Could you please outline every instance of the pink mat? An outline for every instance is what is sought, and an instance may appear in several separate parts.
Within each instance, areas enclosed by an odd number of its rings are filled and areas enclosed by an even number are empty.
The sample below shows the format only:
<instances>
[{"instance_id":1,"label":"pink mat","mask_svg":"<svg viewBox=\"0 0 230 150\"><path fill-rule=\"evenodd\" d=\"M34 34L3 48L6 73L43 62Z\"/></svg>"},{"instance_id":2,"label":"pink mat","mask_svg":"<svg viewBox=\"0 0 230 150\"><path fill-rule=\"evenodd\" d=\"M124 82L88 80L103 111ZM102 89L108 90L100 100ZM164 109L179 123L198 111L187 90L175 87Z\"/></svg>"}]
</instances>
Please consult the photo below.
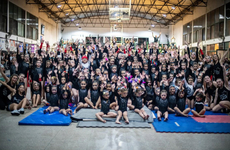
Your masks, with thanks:
<instances>
[{"instance_id":1,"label":"pink mat","mask_svg":"<svg viewBox=\"0 0 230 150\"><path fill-rule=\"evenodd\" d=\"M191 117L196 121L202 123L230 123L230 116L224 115L206 115L205 118L195 117Z\"/></svg>"}]
</instances>

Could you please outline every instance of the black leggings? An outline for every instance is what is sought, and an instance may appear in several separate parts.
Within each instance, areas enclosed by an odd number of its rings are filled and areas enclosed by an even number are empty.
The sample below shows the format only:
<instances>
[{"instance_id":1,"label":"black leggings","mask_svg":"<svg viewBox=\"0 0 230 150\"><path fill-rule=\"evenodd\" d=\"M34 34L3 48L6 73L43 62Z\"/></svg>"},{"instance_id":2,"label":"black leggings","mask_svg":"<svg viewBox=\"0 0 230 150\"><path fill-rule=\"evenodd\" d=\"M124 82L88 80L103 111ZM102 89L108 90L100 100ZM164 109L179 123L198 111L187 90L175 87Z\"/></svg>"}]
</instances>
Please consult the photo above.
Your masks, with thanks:
<instances>
[{"instance_id":1,"label":"black leggings","mask_svg":"<svg viewBox=\"0 0 230 150\"><path fill-rule=\"evenodd\" d=\"M8 97L4 96L0 96L0 108L1 110L5 110L6 106L8 106L10 103L10 99L9 101Z\"/></svg>"}]
</instances>

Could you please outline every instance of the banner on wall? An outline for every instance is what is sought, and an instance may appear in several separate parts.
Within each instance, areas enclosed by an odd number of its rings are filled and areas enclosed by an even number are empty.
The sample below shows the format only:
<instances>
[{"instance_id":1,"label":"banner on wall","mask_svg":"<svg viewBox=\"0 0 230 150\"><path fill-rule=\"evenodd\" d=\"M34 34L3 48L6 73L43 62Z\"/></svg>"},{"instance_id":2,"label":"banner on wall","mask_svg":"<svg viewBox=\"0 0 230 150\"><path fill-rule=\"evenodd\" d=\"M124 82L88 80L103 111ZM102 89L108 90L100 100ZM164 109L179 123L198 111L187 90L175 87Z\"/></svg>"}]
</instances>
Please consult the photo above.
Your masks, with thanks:
<instances>
[{"instance_id":1,"label":"banner on wall","mask_svg":"<svg viewBox=\"0 0 230 150\"><path fill-rule=\"evenodd\" d=\"M6 49L5 46L5 39L1 38L0 39L0 49L5 50Z\"/></svg>"},{"instance_id":2,"label":"banner on wall","mask_svg":"<svg viewBox=\"0 0 230 150\"><path fill-rule=\"evenodd\" d=\"M19 42L19 52L22 53L24 48L23 47L23 43L21 42Z\"/></svg>"},{"instance_id":3,"label":"banner on wall","mask_svg":"<svg viewBox=\"0 0 230 150\"><path fill-rule=\"evenodd\" d=\"M16 51L16 47L15 42L14 40L9 40L9 45L10 51Z\"/></svg>"},{"instance_id":4,"label":"banner on wall","mask_svg":"<svg viewBox=\"0 0 230 150\"><path fill-rule=\"evenodd\" d=\"M33 44L31 44L31 53L34 53L35 51L35 45Z\"/></svg>"}]
</instances>

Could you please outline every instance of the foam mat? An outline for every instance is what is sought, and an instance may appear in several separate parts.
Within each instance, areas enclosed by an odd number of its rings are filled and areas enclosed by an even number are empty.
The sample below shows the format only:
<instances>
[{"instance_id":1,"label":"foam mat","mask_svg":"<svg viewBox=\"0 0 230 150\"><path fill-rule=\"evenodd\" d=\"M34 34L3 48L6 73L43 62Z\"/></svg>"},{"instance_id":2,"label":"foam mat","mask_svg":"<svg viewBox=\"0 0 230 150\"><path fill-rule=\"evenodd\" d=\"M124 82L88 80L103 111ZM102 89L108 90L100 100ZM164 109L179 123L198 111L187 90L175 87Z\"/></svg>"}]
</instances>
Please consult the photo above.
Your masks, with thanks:
<instances>
[{"instance_id":1,"label":"foam mat","mask_svg":"<svg viewBox=\"0 0 230 150\"><path fill-rule=\"evenodd\" d=\"M73 121L70 119L70 115L66 116L63 116L65 115L59 113L59 111L56 111L50 114L49 113L45 114L43 114L43 110L47 108L49 106L45 106L40 108L39 109L25 118L21 120L18 124L21 125L32 125L49 126L68 126ZM71 109L74 110L74 108Z\"/></svg>"},{"instance_id":2,"label":"foam mat","mask_svg":"<svg viewBox=\"0 0 230 150\"><path fill-rule=\"evenodd\" d=\"M156 118L152 124L157 132L172 132L191 133L230 133L230 123L207 123L202 122L202 123L195 120L191 117L187 117L175 116L175 114L169 114L169 120L166 122L162 121L158 121ZM209 112L207 111L209 115L206 115L206 112L205 114L207 118L210 115L216 115L217 118L219 114L220 116L220 113L215 113ZM224 116L227 115L222 113L223 117ZM205 118L202 119L205 120Z\"/></svg>"},{"instance_id":3,"label":"foam mat","mask_svg":"<svg viewBox=\"0 0 230 150\"><path fill-rule=\"evenodd\" d=\"M97 120L96 116L94 115L98 112L100 112L100 109L96 109L82 108L84 109L80 109L78 112L71 116L72 121L73 120L80 121L87 119L93 120ZM145 120L144 119L140 117L140 115L136 113L132 110L128 110L127 113L128 111L128 117L130 121L141 122L145 122ZM146 107L144 107L145 112L149 115L149 117L148 122L151 123L153 122L153 115L151 111ZM108 121L115 121L115 118L102 118ZM109 111L114 112L115 112L117 111L111 110Z\"/></svg>"},{"instance_id":4,"label":"foam mat","mask_svg":"<svg viewBox=\"0 0 230 150\"><path fill-rule=\"evenodd\" d=\"M146 122L132 122L131 120L129 124L127 124L123 121L121 121L121 124L116 124L115 122L109 121L108 121L105 123L98 121L79 121L77 127L82 128L151 128L151 126Z\"/></svg>"}]
</instances>

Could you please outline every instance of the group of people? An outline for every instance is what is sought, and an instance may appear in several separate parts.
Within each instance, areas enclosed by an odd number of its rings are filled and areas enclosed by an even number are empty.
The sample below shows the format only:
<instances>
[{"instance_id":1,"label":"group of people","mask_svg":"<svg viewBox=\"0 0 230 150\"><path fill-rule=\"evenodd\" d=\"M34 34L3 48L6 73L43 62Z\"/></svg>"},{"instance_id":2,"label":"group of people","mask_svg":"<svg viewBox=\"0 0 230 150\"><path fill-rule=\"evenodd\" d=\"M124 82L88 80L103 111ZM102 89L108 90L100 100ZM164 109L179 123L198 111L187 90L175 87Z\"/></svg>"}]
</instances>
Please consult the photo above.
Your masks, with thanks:
<instances>
[{"instance_id":1,"label":"group of people","mask_svg":"<svg viewBox=\"0 0 230 150\"><path fill-rule=\"evenodd\" d=\"M126 123L129 123L127 112L128 109L137 113L144 119L148 119L148 114L144 111L144 106L152 110L157 110L157 117L160 122L162 117L164 117L164 121L168 121L168 113L174 113L178 116L183 116L187 117L190 111L197 117L204 117L205 111L211 111L216 112L220 111L227 112L230 110L230 92L229 88L230 74L230 64L227 58L229 51L228 49L221 58L216 54L211 56L205 55L199 46L199 41L195 52L191 52L188 45L182 50L178 47L174 46L168 47L169 46L160 47L156 41L147 45L146 42L138 46L134 46L134 39L127 43L118 46L115 40L110 41L106 38L103 45L98 37L95 41L89 37L90 45L86 46L85 42L80 43L77 39L75 43L68 43L64 48L59 42L53 50L51 50L48 42L42 41L35 53L31 53L30 48L28 52L25 50L21 53L17 47L17 53L12 53L8 50L6 53L1 52L1 63L0 72L5 81L1 81L0 94L0 109L7 109L13 115L18 115L23 114L25 108L35 108L41 104L50 106L44 112L44 114L58 111L65 115L75 113L82 108L100 109L101 111L96 114L97 119L105 123L104 117L116 117L116 123L120 125L120 120L122 115ZM5 68L7 63L10 71L10 79L5 74ZM32 104L26 97L27 92L31 92L31 98ZM73 113L69 106L76 106ZM117 113L111 112L111 109L116 110ZM31 90L26 90L29 84ZM43 48L43 44L46 44L46 49ZM11 99L8 98L11 94Z\"/></svg>"}]
</instances>

